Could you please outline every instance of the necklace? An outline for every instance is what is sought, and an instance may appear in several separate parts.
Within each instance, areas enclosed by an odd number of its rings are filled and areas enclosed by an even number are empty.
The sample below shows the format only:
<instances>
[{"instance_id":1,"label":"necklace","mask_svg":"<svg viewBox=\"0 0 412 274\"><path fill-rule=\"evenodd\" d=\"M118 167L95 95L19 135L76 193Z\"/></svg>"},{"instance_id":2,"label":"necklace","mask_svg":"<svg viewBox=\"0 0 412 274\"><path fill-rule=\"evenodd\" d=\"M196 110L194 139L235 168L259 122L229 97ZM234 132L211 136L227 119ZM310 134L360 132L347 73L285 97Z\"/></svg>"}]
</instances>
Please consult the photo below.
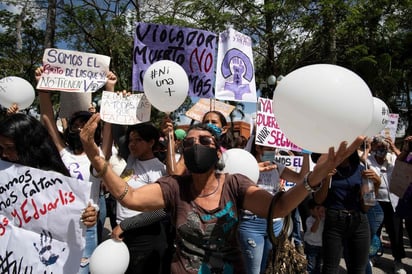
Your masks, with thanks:
<instances>
[{"instance_id":1,"label":"necklace","mask_svg":"<svg viewBox=\"0 0 412 274\"><path fill-rule=\"evenodd\" d=\"M217 179L218 183L216 187L212 192L205 194L201 194L197 195L197 198L204 198L212 195L216 193L220 186L220 177L219 175Z\"/></svg>"}]
</instances>

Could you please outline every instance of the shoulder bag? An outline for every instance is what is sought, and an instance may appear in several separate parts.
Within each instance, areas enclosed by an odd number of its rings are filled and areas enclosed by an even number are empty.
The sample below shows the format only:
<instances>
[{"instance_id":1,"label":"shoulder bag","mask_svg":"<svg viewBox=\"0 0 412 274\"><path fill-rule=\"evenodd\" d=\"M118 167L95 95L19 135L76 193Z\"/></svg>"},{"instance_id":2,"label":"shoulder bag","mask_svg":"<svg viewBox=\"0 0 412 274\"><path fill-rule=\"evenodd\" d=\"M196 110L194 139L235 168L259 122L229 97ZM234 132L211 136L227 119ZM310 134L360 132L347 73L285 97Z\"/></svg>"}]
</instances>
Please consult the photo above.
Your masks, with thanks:
<instances>
[{"instance_id":1,"label":"shoulder bag","mask_svg":"<svg viewBox=\"0 0 412 274\"><path fill-rule=\"evenodd\" d=\"M273 228L273 217L272 219L274 205L276 202L284 192L280 191L273 196L271 204L269 209L269 213L267 219L267 233L270 240L272 244L272 248L271 253L269 257L268 264L265 274L286 274L307 273L307 263L306 256L301 254L297 251L295 247L288 238L288 234L289 228L291 224L291 218L290 214L284 218L284 221L282 229L280 233L277 237L274 235Z\"/></svg>"}]
</instances>

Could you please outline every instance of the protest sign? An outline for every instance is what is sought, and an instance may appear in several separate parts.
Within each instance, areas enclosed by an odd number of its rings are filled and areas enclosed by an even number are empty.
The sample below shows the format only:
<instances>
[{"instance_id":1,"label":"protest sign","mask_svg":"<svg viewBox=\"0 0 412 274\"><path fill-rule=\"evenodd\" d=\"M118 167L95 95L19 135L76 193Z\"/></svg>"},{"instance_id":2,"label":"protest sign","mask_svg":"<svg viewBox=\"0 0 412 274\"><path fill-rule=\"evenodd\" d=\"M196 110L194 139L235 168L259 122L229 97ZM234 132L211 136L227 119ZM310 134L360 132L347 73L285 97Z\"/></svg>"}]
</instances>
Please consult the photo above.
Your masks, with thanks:
<instances>
[{"instance_id":1,"label":"protest sign","mask_svg":"<svg viewBox=\"0 0 412 274\"><path fill-rule=\"evenodd\" d=\"M258 100L258 110L256 118L256 144L266 146L282 148L295 151L302 151L302 148L299 147L291 142L284 134L280 129L272 110L272 100L270 99L260 97Z\"/></svg>"},{"instance_id":2,"label":"protest sign","mask_svg":"<svg viewBox=\"0 0 412 274\"><path fill-rule=\"evenodd\" d=\"M392 140L395 140L396 136L397 128L398 126L399 114L389 113L389 120L386 124L385 128L382 130L380 134L385 137L391 137Z\"/></svg>"},{"instance_id":3,"label":"protest sign","mask_svg":"<svg viewBox=\"0 0 412 274\"><path fill-rule=\"evenodd\" d=\"M102 96L101 106L100 113L102 120L113 124L127 125L131 125L149 121L150 119L151 104L143 93L135 94L124 96L122 94L118 94L114 92L103 91Z\"/></svg>"},{"instance_id":4,"label":"protest sign","mask_svg":"<svg viewBox=\"0 0 412 274\"><path fill-rule=\"evenodd\" d=\"M174 26L138 22L135 28L133 58L133 91L143 91L143 79L145 72L150 65L161 60L169 60L175 62L184 68L187 74L189 81L189 96L209 98L213 97L214 76L215 64L215 54L217 43L217 34L203 30Z\"/></svg>"},{"instance_id":5,"label":"protest sign","mask_svg":"<svg viewBox=\"0 0 412 274\"><path fill-rule=\"evenodd\" d=\"M298 173L299 173L303 163L303 157L301 156L293 156L279 155L275 155L275 157L274 161ZM295 182L291 182L283 179L281 179L281 184L283 184L285 191L286 191L295 186L296 184Z\"/></svg>"},{"instance_id":6,"label":"protest sign","mask_svg":"<svg viewBox=\"0 0 412 274\"><path fill-rule=\"evenodd\" d=\"M204 114L209 111L214 110L221 112L225 118L226 117L229 116L232 111L234 110L235 106L218 101L214 99L210 99L200 98L198 102L185 113L185 115L194 120L198 121L202 121Z\"/></svg>"},{"instance_id":7,"label":"protest sign","mask_svg":"<svg viewBox=\"0 0 412 274\"><path fill-rule=\"evenodd\" d=\"M45 50L43 57L43 66L44 70L37 85L37 89L42 90L54 90L72 92L94 92L103 87L107 81L106 76L109 71L110 57L103 55L94 54L75 51L57 49L53 48L49 48Z\"/></svg>"},{"instance_id":8,"label":"protest sign","mask_svg":"<svg viewBox=\"0 0 412 274\"><path fill-rule=\"evenodd\" d=\"M67 177L52 171L46 171L10 163L0 160L0 262L4 273L77 273L85 244L84 239L85 227L80 221L81 211L88 205L91 183L86 182ZM4 272L6 266L9 272Z\"/></svg>"},{"instance_id":9,"label":"protest sign","mask_svg":"<svg viewBox=\"0 0 412 274\"><path fill-rule=\"evenodd\" d=\"M230 28L219 35L218 54L216 72L216 81L215 94L217 99L235 101L256 102L257 99L256 94L255 72L253 62L252 41L250 37Z\"/></svg>"},{"instance_id":10,"label":"protest sign","mask_svg":"<svg viewBox=\"0 0 412 274\"><path fill-rule=\"evenodd\" d=\"M404 197L405 192L409 186L412 182L412 164L399 160L396 160L393 171L392 172L390 180L389 188L390 192L394 193L395 194L400 198Z\"/></svg>"}]
</instances>

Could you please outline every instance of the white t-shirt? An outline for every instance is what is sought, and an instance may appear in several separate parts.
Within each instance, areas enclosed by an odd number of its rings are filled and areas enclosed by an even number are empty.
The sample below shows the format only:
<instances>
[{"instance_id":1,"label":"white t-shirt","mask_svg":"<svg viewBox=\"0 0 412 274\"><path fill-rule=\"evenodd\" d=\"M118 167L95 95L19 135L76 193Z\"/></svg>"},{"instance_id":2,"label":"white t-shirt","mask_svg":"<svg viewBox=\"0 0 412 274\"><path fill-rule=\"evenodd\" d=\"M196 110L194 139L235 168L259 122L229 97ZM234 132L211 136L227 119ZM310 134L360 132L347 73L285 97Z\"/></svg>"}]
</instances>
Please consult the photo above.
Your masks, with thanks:
<instances>
[{"instance_id":1,"label":"white t-shirt","mask_svg":"<svg viewBox=\"0 0 412 274\"><path fill-rule=\"evenodd\" d=\"M141 161L136 158L129 156L127 163L126 170L133 170L133 174L131 178L127 182L129 186L133 188L137 188L150 183L154 183L158 179L163 176L167 175L166 167L157 157L145 161ZM140 211L136 211L124 207L117 201L116 218L118 223L125 219L136 215L141 213Z\"/></svg>"},{"instance_id":2,"label":"white t-shirt","mask_svg":"<svg viewBox=\"0 0 412 274\"><path fill-rule=\"evenodd\" d=\"M324 219L321 219L319 224L318 229L315 233L311 232L311 228L315 222L316 220L313 216L309 216L306 220L306 224L307 230L304 234L304 241L311 245L316 246L322 246L322 235L324 227Z\"/></svg>"},{"instance_id":3,"label":"white t-shirt","mask_svg":"<svg viewBox=\"0 0 412 274\"><path fill-rule=\"evenodd\" d=\"M389 191L389 186L390 180L394 167L396 159L396 155L392 153L387 153L386 158L383 164L381 165L377 162L373 153L368 155L367 162L368 167L376 172L376 173L381 179L381 183L379 187L378 194L376 198L378 201L391 202L393 209L395 209L398 203L399 197Z\"/></svg>"},{"instance_id":4,"label":"white t-shirt","mask_svg":"<svg viewBox=\"0 0 412 274\"><path fill-rule=\"evenodd\" d=\"M64 148L64 149L60 151L60 154L63 162L68 169L70 173L71 177L87 182L91 182L91 188L90 199L94 203L96 207L99 203L99 199L101 179L95 177L90 174L90 161L85 153L78 155L73 154L68 148ZM101 155L103 155L101 151Z\"/></svg>"}]
</instances>

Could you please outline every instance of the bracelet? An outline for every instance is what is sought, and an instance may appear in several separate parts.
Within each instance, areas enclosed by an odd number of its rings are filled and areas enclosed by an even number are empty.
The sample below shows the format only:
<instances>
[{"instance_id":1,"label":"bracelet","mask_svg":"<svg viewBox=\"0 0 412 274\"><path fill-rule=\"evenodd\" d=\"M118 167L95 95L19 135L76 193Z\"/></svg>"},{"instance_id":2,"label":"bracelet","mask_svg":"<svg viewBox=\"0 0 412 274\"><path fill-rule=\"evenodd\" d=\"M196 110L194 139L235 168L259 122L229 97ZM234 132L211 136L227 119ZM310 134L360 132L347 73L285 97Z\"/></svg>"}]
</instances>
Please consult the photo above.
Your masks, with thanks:
<instances>
[{"instance_id":1,"label":"bracelet","mask_svg":"<svg viewBox=\"0 0 412 274\"><path fill-rule=\"evenodd\" d=\"M125 187L125 188L122 194L119 196L117 200L120 201L124 200L123 199L127 194L129 190L129 186L126 182Z\"/></svg>"},{"instance_id":2,"label":"bracelet","mask_svg":"<svg viewBox=\"0 0 412 274\"><path fill-rule=\"evenodd\" d=\"M106 160L104 164L104 165L101 171L96 174L93 173L93 167L94 166L90 165L90 174L95 177L98 178L99 178L103 177L106 173L107 172L109 163Z\"/></svg>"},{"instance_id":3,"label":"bracelet","mask_svg":"<svg viewBox=\"0 0 412 274\"><path fill-rule=\"evenodd\" d=\"M310 175L312 174L312 171L310 171L304 176L304 180L303 182L305 189L309 192L315 192L320 189L321 185L320 185L313 187L309 184L309 180L308 180Z\"/></svg>"}]
</instances>

